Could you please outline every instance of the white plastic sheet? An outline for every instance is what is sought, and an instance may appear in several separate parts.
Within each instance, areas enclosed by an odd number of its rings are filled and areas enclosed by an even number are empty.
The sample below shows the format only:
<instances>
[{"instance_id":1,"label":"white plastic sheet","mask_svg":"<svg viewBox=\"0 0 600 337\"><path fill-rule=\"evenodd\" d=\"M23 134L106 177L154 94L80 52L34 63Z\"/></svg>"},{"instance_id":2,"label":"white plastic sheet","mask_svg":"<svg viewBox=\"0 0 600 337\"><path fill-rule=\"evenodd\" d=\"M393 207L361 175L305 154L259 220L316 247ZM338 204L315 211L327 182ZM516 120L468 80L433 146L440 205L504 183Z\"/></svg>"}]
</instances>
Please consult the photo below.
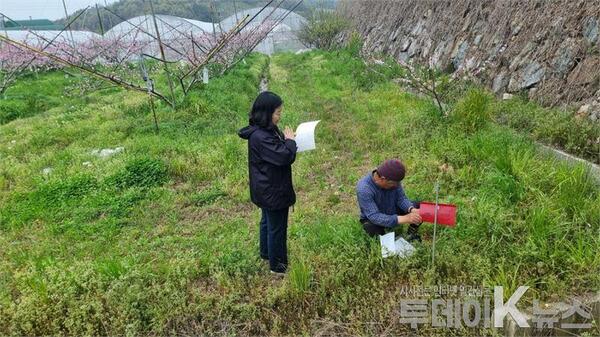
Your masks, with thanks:
<instances>
[{"instance_id":1,"label":"white plastic sheet","mask_svg":"<svg viewBox=\"0 0 600 337\"><path fill-rule=\"evenodd\" d=\"M415 249L411 244L401 237L395 240L395 232L391 232L384 235L380 236L380 240L382 252L382 257L385 258L392 256L398 256L404 258L409 256L414 253Z\"/></svg>"}]
</instances>

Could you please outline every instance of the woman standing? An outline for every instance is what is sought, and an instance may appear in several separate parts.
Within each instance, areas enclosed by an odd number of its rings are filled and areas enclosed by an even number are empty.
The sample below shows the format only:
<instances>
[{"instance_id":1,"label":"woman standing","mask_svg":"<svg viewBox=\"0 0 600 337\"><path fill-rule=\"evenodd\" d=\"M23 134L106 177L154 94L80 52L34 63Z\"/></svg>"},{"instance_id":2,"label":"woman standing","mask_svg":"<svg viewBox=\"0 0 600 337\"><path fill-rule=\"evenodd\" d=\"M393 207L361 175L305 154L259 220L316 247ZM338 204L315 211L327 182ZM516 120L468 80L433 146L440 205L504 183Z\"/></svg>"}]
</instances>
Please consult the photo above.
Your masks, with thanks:
<instances>
[{"instance_id":1,"label":"woman standing","mask_svg":"<svg viewBox=\"0 0 600 337\"><path fill-rule=\"evenodd\" d=\"M287 228L289 207L295 203L295 193L293 188L292 179L291 165L295 160L297 149L294 132L287 126L282 134L277 125L281 117L283 102L279 96L271 92L262 92L256 99L250 112L249 125L239 130L238 135L242 138L248 140L248 160L250 193L252 202L262 209L262 217L260 223L260 257L269 261L271 273L285 274L288 265L287 254Z\"/></svg>"}]
</instances>

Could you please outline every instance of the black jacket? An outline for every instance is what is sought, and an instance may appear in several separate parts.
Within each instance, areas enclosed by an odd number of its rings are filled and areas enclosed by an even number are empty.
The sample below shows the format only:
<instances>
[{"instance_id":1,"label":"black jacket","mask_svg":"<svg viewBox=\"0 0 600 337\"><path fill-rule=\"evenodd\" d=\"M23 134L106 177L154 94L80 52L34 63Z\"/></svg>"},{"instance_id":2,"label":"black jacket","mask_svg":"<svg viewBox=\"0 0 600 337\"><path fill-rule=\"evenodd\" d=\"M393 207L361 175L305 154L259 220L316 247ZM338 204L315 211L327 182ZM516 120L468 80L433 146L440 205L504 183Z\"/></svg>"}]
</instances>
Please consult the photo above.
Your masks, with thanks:
<instances>
[{"instance_id":1,"label":"black jacket","mask_svg":"<svg viewBox=\"0 0 600 337\"><path fill-rule=\"evenodd\" d=\"M297 149L296 142L292 140L284 140L283 134L276 128L263 128L256 126L247 126L238 131L238 135L242 138L248 140L248 158L250 193L252 202L259 207L271 210L287 208L295 203L296 198L292 182L291 164L295 161Z\"/></svg>"}]
</instances>

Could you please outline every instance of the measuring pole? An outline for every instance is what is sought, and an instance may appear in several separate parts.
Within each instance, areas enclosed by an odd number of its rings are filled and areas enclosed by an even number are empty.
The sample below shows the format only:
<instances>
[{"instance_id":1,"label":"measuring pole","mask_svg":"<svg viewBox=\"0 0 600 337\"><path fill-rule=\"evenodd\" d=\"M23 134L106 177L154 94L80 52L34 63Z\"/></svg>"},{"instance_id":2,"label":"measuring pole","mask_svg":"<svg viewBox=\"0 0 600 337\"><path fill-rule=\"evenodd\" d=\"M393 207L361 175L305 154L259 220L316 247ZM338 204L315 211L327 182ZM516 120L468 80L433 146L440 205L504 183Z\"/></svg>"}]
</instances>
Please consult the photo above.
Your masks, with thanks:
<instances>
[{"instance_id":1,"label":"measuring pole","mask_svg":"<svg viewBox=\"0 0 600 337\"><path fill-rule=\"evenodd\" d=\"M432 266L434 269L435 263L435 247L436 241L437 221L438 214L439 200L439 179L435 184L434 190L435 188L436 199L434 209L434 230L432 244Z\"/></svg>"}]
</instances>

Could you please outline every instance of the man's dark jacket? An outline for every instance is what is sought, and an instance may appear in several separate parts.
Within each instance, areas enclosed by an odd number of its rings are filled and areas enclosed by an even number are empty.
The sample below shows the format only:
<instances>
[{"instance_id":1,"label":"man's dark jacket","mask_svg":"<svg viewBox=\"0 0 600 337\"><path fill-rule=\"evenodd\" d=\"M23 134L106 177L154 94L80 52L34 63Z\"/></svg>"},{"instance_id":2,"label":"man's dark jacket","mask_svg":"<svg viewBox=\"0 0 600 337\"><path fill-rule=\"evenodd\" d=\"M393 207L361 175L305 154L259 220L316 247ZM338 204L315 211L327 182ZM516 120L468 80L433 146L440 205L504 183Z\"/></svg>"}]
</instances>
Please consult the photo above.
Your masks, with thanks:
<instances>
[{"instance_id":1,"label":"man's dark jacket","mask_svg":"<svg viewBox=\"0 0 600 337\"><path fill-rule=\"evenodd\" d=\"M292 176L291 165L295 160L297 149L296 142L292 140L285 140L283 135L276 127L268 128L263 128L256 126L247 126L238 131L238 135L242 138L248 140L249 179L251 200L259 207L271 210L277 210L289 207L295 203L296 198L292 183Z\"/></svg>"}]
</instances>

